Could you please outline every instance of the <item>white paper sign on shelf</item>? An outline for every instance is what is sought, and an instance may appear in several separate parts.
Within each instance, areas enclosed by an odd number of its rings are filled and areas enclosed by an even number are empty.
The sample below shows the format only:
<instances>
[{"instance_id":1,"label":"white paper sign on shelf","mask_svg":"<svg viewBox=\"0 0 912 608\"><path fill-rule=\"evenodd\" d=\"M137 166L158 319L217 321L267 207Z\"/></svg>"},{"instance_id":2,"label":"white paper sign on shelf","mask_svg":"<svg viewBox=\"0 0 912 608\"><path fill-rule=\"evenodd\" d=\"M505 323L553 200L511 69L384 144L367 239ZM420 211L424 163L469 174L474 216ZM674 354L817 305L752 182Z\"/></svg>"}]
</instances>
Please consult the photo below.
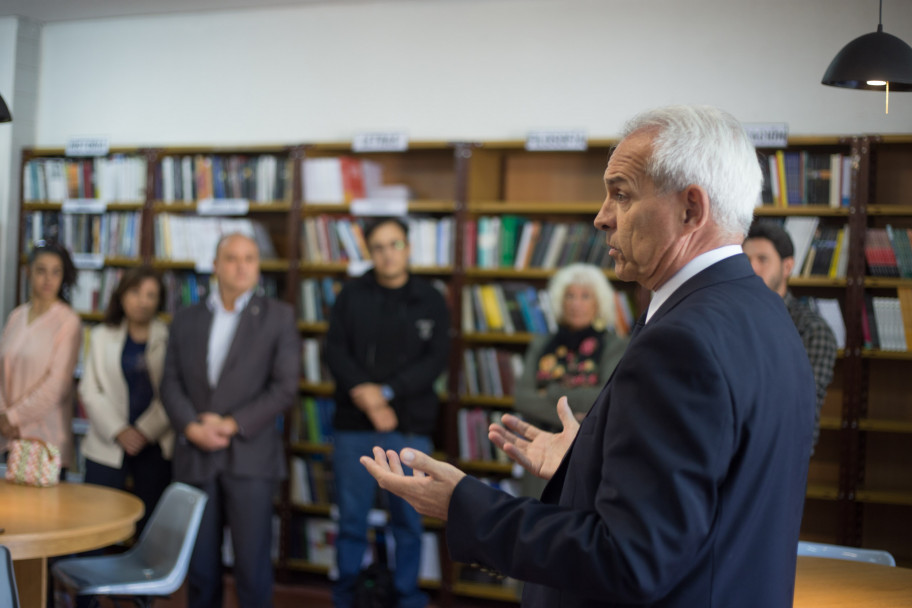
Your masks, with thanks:
<instances>
[{"instance_id":1,"label":"white paper sign on shelf","mask_svg":"<svg viewBox=\"0 0 912 608\"><path fill-rule=\"evenodd\" d=\"M568 130L566 131L531 131L527 136L525 144L525 149L529 151L584 151L588 149L588 140L585 132L581 130Z\"/></svg>"},{"instance_id":2,"label":"white paper sign on shelf","mask_svg":"<svg viewBox=\"0 0 912 608\"><path fill-rule=\"evenodd\" d=\"M82 270L99 270L103 268L105 264L105 257L103 254L95 253L74 253L72 256L73 263L76 268Z\"/></svg>"},{"instance_id":3,"label":"white paper sign on shelf","mask_svg":"<svg viewBox=\"0 0 912 608\"><path fill-rule=\"evenodd\" d=\"M351 200L350 211L352 215L361 216L405 216L408 212L408 199L384 198L365 198Z\"/></svg>"},{"instance_id":4,"label":"white paper sign on shelf","mask_svg":"<svg viewBox=\"0 0 912 608\"><path fill-rule=\"evenodd\" d=\"M108 154L109 150L109 141L107 137L103 136L79 136L69 138L66 143L65 150L66 156L81 157L87 157L104 156Z\"/></svg>"},{"instance_id":5,"label":"white paper sign on shelf","mask_svg":"<svg viewBox=\"0 0 912 608\"><path fill-rule=\"evenodd\" d=\"M196 260L195 262L194 271L199 274L212 274L214 269L213 266L214 260L210 259L208 260Z\"/></svg>"},{"instance_id":6,"label":"white paper sign on shelf","mask_svg":"<svg viewBox=\"0 0 912 608\"><path fill-rule=\"evenodd\" d=\"M373 133L359 133L354 136L352 147L353 151L358 152L399 152L408 150L409 141L406 132L375 132Z\"/></svg>"},{"instance_id":7,"label":"white paper sign on shelf","mask_svg":"<svg viewBox=\"0 0 912 608\"><path fill-rule=\"evenodd\" d=\"M348 262L347 273L349 277L357 277L362 275L373 267L373 262L370 260L354 260Z\"/></svg>"},{"instance_id":8,"label":"white paper sign on shelf","mask_svg":"<svg viewBox=\"0 0 912 608\"><path fill-rule=\"evenodd\" d=\"M785 148L788 144L788 123L743 123L742 125L754 146L758 148Z\"/></svg>"},{"instance_id":9,"label":"white paper sign on shelf","mask_svg":"<svg viewBox=\"0 0 912 608\"><path fill-rule=\"evenodd\" d=\"M60 210L64 213L73 214L104 214L107 210L107 201L100 199L64 199Z\"/></svg>"},{"instance_id":10,"label":"white paper sign on shelf","mask_svg":"<svg viewBox=\"0 0 912 608\"><path fill-rule=\"evenodd\" d=\"M250 205L248 199L234 198L217 199L209 198L200 200L197 205L197 214L202 215L216 215L220 216L224 215L243 216L248 214Z\"/></svg>"}]
</instances>

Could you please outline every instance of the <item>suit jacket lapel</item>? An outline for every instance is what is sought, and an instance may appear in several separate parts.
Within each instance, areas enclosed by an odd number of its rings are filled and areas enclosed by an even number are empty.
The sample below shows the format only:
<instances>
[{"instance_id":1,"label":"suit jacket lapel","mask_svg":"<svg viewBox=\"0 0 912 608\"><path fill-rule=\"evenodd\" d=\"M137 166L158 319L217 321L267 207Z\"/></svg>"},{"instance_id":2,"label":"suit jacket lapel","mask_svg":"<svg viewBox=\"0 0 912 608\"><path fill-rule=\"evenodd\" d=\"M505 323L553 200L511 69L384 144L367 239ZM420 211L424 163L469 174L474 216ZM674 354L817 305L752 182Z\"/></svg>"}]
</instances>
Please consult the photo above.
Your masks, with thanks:
<instances>
[{"instance_id":1,"label":"suit jacket lapel","mask_svg":"<svg viewBox=\"0 0 912 608\"><path fill-rule=\"evenodd\" d=\"M190 354L187 365L192 366L193 372L189 377L196 378L202 378L206 387L208 387L208 353L209 335L211 328L213 316L206 303L198 305L198 313L188 329L189 341L187 350Z\"/></svg>"},{"instance_id":2,"label":"suit jacket lapel","mask_svg":"<svg viewBox=\"0 0 912 608\"><path fill-rule=\"evenodd\" d=\"M254 342L262 315L262 306L261 297L253 296L242 312L230 347L219 377L216 388L220 386L223 380L244 352L248 351L248 346Z\"/></svg>"}]
</instances>

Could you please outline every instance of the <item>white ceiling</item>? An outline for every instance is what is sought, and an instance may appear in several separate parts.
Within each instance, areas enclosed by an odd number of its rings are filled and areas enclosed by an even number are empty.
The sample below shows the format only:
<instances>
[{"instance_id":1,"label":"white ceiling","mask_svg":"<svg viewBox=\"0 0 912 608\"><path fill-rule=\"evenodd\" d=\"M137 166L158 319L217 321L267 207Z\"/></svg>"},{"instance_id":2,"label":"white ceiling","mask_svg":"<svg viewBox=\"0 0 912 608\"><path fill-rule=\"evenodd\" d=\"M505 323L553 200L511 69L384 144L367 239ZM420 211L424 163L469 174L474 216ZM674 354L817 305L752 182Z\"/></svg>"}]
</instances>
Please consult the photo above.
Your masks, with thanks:
<instances>
[{"instance_id":1,"label":"white ceiling","mask_svg":"<svg viewBox=\"0 0 912 608\"><path fill-rule=\"evenodd\" d=\"M0 17L25 17L42 23L113 17L225 10L254 9L269 7L296 6L321 3L328 4L346 4L375 1L376 0L187 0L0 0Z\"/></svg>"}]
</instances>

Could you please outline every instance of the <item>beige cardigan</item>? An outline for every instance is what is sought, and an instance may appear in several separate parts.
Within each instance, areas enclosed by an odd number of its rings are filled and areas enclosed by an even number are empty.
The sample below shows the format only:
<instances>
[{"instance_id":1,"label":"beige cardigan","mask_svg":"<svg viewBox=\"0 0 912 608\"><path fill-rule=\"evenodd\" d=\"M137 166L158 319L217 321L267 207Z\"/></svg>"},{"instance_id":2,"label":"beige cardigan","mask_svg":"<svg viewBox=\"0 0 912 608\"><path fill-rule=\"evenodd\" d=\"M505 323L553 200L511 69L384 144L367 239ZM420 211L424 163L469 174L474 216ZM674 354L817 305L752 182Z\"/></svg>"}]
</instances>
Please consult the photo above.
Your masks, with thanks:
<instances>
[{"instance_id":1,"label":"beige cardigan","mask_svg":"<svg viewBox=\"0 0 912 608\"><path fill-rule=\"evenodd\" d=\"M127 330L125 322L116 328L101 323L92 330L82 378L78 390L89 419L89 429L82 446L84 457L113 468L119 468L122 464L124 452L115 437L129 425L129 401L128 388L121 367L122 352L126 341ZM158 442L166 458L170 458L173 450L174 436L170 423L159 396L159 391L168 339L168 327L160 321L154 319L150 326L145 354L154 396L150 405L135 423L135 428L152 442Z\"/></svg>"}]
</instances>

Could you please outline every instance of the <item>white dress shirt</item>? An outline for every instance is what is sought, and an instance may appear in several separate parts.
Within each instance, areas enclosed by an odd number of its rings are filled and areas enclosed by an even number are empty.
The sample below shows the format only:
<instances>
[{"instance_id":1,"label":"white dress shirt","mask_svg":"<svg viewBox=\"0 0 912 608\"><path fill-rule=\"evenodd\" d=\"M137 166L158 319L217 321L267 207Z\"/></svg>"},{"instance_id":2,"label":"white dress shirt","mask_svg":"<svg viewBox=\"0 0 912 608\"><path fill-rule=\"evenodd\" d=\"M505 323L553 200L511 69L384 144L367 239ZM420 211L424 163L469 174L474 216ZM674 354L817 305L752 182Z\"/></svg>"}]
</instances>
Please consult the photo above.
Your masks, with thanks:
<instances>
[{"instance_id":1,"label":"white dress shirt","mask_svg":"<svg viewBox=\"0 0 912 608\"><path fill-rule=\"evenodd\" d=\"M716 263L732 256L743 253L741 245L727 245L706 252L697 256L689 262L655 292L649 304L646 319L646 324L664 302L668 300L675 291L688 280L703 270Z\"/></svg>"},{"instance_id":2,"label":"white dress shirt","mask_svg":"<svg viewBox=\"0 0 912 608\"><path fill-rule=\"evenodd\" d=\"M207 305L213 314L213 318L208 340L207 363L207 377L211 387L216 387L231 345L234 338L241 314L247 305L254 292L253 288L239 296L235 301L232 311L225 310L220 294L217 289L212 291L207 299Z\"/></svg>"}]
</instances>

